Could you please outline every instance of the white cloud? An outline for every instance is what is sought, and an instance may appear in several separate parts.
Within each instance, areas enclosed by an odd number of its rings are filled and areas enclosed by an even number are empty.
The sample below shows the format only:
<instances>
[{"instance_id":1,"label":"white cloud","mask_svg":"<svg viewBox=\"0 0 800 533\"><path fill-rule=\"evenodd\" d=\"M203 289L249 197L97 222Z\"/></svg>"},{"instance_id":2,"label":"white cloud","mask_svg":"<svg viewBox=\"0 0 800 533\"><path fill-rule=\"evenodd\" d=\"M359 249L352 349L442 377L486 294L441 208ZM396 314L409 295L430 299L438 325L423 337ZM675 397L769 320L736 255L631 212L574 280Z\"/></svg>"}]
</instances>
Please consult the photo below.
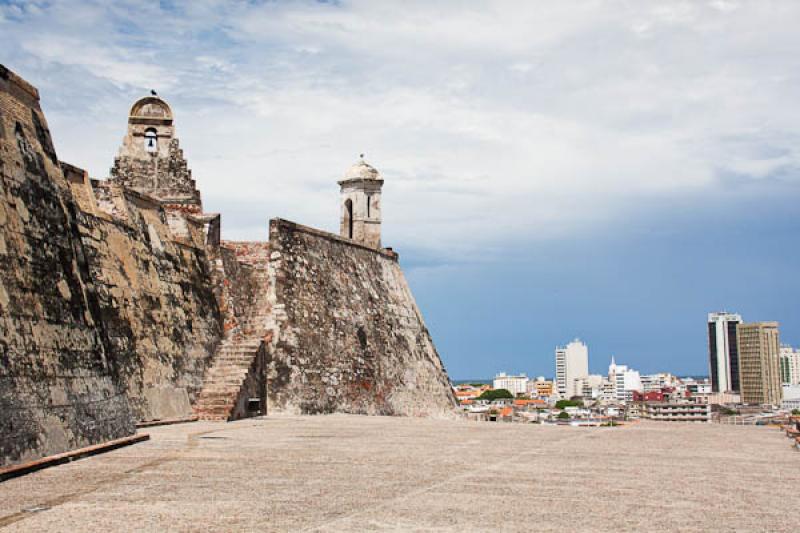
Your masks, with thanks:
<instances>
[{"instance_id":1,"label":"white cloud","mask_svg":"<svg viewBox=\"0 0 800 533\"><path fill-rule=\"evenodd\" d=\"M800 166L795 130L800 116L795 93L800 72L800 37L793 26L800 13L797 3L715 2L626 3L606 2L344 2L340 5L299 2L254 4L195 1L164 12L154 3L69 3L0 6L4 31L0 38L9 66L39 86L61 158L105 176L124 131L126 113L131 100L153 86L170 101L176 113L178 133L209 207L244 206L223 217L228 237L263 238L266 218L279 215L333 230L337 214L335 181L361 151L385 174L386 235L391 244L469 253L492 243L561 237L592 229L627 214L632 207L678 195L707 194L726 173L757 180Z\"/></svg>"}]
</instances>

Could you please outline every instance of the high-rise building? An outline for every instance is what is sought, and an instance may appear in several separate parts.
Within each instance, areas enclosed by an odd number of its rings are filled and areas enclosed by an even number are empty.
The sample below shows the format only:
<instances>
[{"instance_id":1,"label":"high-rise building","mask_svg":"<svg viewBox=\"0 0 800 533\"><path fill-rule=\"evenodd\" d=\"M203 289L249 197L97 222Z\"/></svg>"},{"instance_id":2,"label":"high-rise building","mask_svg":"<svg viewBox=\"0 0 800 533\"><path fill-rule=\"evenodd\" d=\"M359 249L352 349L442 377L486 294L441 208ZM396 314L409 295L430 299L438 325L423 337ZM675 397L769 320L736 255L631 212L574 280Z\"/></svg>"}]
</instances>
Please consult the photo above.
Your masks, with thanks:
<instances>
[{"instance_id":1,"label":"high-rise building","mask_svg":"<svg viewBox=\"0 0 800 533\"><path fill-rule=\"evenodd\" d=\"M748 324L738 324L736 329L739 360L741 402L752 404L770 404L777 405L781 403L782 393L780 378L780 350L778 322L759 322Z\"/></svg>"},{"instance_id":2,"label":"high-rise building","mask_svg":"<svg viewBox=\"0 0 800 533\"><path fill-rule=\"evenodd\" d=\"M741 315L725 312L717 312L708 314L709 355L710 375L713 392L739 391L739 357L736 334L736 325L742 322Z\"/></svg>"},{"instance_id":3,"label":"high-rise building","mask_svg":"<svg viewBox=\"0 0 800 533\"><path fill-rule=\"evenodd\" d=\"M783 385L796 385L800 384L800 350L787 345L782 345L780 349L780 371L781 381Z\"/></svg>"},{"instance_id":4,"label":"high-rise building","mask_svg":"<svg viewBox=\"0 0 800 533\"><path fill-rule=\"evenodd\" d=\"M575 380L579 378L585 378L589 376L588 365L588 346L577 338L564 347L557 347L555 351L556 367L556 379L557 391L560 396L564 398L569 398L573 396L580 396L582 393L582 382L580 382L580 388L576 391Z\"/></svg>"}]
</instances>

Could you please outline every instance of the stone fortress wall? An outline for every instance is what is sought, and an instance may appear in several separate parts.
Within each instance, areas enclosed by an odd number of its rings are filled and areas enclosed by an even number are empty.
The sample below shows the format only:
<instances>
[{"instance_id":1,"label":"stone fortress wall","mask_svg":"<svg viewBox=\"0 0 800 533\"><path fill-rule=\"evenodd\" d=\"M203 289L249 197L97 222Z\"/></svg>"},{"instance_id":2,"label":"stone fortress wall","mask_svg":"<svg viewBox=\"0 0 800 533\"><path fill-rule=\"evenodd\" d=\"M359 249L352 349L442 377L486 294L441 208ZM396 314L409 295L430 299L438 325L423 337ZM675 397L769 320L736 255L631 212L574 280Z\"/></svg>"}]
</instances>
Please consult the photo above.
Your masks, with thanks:
<instances>
[{"instance_id":1,"label":"stone fortress wall","mask_svg":"<svg viewBox=\"0 0 800 533\"><path fill-rule=\"evenodd\" d=\"M450 413L454 405L453 394L446 373L399 265L397 255L390 251L374 249L341 237L275 218L270 224L270 282L276 327L268 373L269 406L297 413L318 413L341 412L377 415L429 416Z\"/></svg>"},{"instance_id":2,"label":"stone fortress wall","mask_svg":"<svg viewBox=\"0 0 800 533\"><path fill-rule=\"evenodd\" d=\"M108 181L90 179L85 171L57 160L35 88L0 65L0 373L0 466L130 435L136 422L191 416L226 420L266 413L319 413L340 412L420 416L451 412L456 403L444 369L393 252L379 247L379 195L359 199L351 189L347 196L368 205L366 223L372 224L372 246L278 219L270 222L269 242L220 241L220 216L203 212L200 196L174 134L171 109L160 98L143 98L130 110L129 129ZM160 144L149 153L138 148L151 139ZM349 223L358 230L359 209Z\"/></svg>"},{"instance_id":3,"label":"stone fortress wall","mask_svg":"<svg viewBox=\"0 0 800 533\"><path fill-rule=\"evenodd\" d=\"M114 378L114 355L104 343L101 307L80 235L80 210L71 195L54 150L45 118L39 106L38 91L0 65L0 466L23 461L133 434L134 422L127 396Z\"/></svg>"},{"instance_id":4,"label":"stone fortress wall","mask_svg":"<svg viewBox=\"0 0 800 533\"><path fill-rule=\"evenodd\" d=\"M115 208L107 212L95 204L93 211L81 210L77 217L80 238L97 298L102 336L108 352L113 353L114 374L128 398L135 418L142 421L181 417L191 413L190 405L201 388L205 371L215 350L222 338L222 317L215 293L212 267L202 237L202 226L195 224L193 239L175 236L168 225L167 214L158 201L135 191L99 182L93 188L93 192ZM95 197L89 194L88 201L95 202Z\"/></svg>"}]
</instances>

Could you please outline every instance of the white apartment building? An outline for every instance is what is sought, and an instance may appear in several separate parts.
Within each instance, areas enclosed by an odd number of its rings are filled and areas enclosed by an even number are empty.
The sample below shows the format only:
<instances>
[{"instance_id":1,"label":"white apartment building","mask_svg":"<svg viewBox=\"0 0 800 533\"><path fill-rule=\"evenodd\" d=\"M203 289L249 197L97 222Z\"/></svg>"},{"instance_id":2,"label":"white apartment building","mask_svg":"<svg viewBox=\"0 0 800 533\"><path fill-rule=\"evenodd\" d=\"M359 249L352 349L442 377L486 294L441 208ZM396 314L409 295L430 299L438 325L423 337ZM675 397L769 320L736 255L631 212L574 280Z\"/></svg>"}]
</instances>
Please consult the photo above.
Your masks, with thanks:
<instances>
[{"instance_id":1,"label":"white apartment building","mask_svg":"<svg viewBox=\"0 0 800 533\"><path fill-rule=\"evenodd\" d=\"M634 391L642 392L643 388L641 378L639 372L629 368L625 365L617 365L612 357L608 375L608 380L611 385L614 399L620 402L628 402L632 401Z\"/></svg>"},{"instance_id":2,"label":"white apartment building","mask_svg":"<svg viewBox=\"0 0 800 533\"><path fill-rule=\"evenodd\" d=\"M548 380L543 376L539 376L535 379L530 379L527 384L527 392L531 397L544 396L548 397L553 395L554 387L554 383L552 380Z\"/></svg>"},{"instance_id":3,"label":"white apartment building","mask_svg":"<svg viewBox=\"0 0 800 533\"><path fill-rule=\"evenodd\" d=\"M702 395L708 395L712 394L712 387L710 382L706 381L687 380L683 383L682 390L690 392L693 396Z\"/></svg>"},{"instance_id":4,"label":"white apartment building","mask_svg":"<svg viewBox=\"0 0 800 533\"><path fill-rule=\"evenodd\" d=\"M796 409L800 408L800 385L784 385L782 388L782 408L787 409Z\"/></svg>"},{"instance_id":5,"label":"white apartment building","mask_svg":"<svg viewBox=\"0 0 800 533\"><path fill-rule=\"evenodd\" d=\"M728 391L739 392L739 358L736 332L737 324L742 323L742 317L738 314L723 312L717 312L708 314L709 356L709 366L713 392L724 392Z\"/></svg>"},{"instance_id":6,"label":"white apartment building","mask_svg":"<svg viewBox=\"0 0 800 533\"><path fill-rule=\"evenodd\" d=\"M616 384L608 379L603 379L602 388L600 397L603 402L608 403L616 403Z\"/></svg>"},{"instance_id":7,"label":"white apartment building","mask_svg":"<svg viewBox=\"0 0 800 533\"><path fill-rule=\"evenodd\" d=\"M589 373L588 368L588 346L577 338L564 347L557 347L555 351L556 373L556 392L563 398L568 398L582 395L582 381L579 390L575 389L576 379L582 379L588 377Z\"/></svg>"},{"instance_id":8,"label":"white apartment building","mask_svg":"<svg viewBox=\"0 0 800 533\"><path fill-rule=\"evenodd\" d=\"M781 407L787 410L800 409L800 385L784 385L782 388L782 402Z\"/></svg>"},{"instance_id":9,"label":"white apartment building","mask_svg":"<svg viewBox=\"0 0 800 533\"><path fill-rule=\"evenodd\" d=\"M709 423L711 420L711 409L708 404L696 402L670 403L654 403L646 402L641 405L641 411L640 415L644 418L657 421L692 422L698 422Z\"/></svg>"},{"instance_id":10,"label":"white apartment building","mask_svg":"<svg viewBox=\"0 0 800 533\"><path fill-rule=\"evenodd\" d=\"M711 393L704 396L698 396L695 398L699 401L703 401L711 405L722 405L737 404L741 403L741 395L737 393L723 392L716 393Z\"/></svg>"},{"instance_id":11,"label":"white apartment building","mask_svg":"<svg viewBox=\"0 0 800 533\"><path fill-rule=\"evenodd\" d=\"M800 385L800 350L787 345L780 346L780 371L781 381L783 385Z\"/></svg>"},{"instance_id":12,"label":"white apartment building","mask_svg":"<svg viewBox=\"0 0 800 533\"><path fill-rule=\"evenodd\" d=\"M648 375L643 375L640 377L642 386L642 392L648 392L659 391L664 388L669 387L676 387L679 381L675 376L669 373L662 372Z\"/></svg>"},{"instance_id":13,"label":"white apartment building","mask_svg":"<svg viewBox=\"0 0 800 533\"><path fill-rule=\"evenodd\" d=\"M576 391L581 390L581 396L586 399L596 399L602 396L604 376L599 375L590 375L583 378L576 378L574 382L574 387Z\"/></svg>"},{"instance_id":14,"label":"white apartment building","mask_svg":"<svg viewBox=\"0 0 800 533\"><path fill-rule=\"evenodd\" d=\"M519 394L526 394L529 379L526 374L523 373L518 375L509 375L504 372L501 372L494 377L493 384L493 389L506 389L516 396Z\"/></svg>"}]
</instances>

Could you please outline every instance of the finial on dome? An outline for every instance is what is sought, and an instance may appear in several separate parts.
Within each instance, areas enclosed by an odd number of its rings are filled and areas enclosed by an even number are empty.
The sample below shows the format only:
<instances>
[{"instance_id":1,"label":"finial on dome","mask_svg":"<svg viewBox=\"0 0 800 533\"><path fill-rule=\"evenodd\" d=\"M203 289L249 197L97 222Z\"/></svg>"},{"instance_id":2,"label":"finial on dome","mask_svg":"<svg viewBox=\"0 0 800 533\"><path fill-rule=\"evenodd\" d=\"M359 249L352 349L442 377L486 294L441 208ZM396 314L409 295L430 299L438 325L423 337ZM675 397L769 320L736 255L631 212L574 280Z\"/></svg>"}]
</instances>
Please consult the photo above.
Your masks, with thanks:
<instances>
[{"instance_id":1,"label":"finial on dome","mask_svg":"<svg viewBox=\"0 0 800 533\"><path fill-rule=\"evenodd\" d=\"M359 160L346 171L344 178L345 180L354 179L360 179L381 180L382 178L379 172L371 165L364 160L364 153L359 154Z\"/></svg>"}]
</instances>

